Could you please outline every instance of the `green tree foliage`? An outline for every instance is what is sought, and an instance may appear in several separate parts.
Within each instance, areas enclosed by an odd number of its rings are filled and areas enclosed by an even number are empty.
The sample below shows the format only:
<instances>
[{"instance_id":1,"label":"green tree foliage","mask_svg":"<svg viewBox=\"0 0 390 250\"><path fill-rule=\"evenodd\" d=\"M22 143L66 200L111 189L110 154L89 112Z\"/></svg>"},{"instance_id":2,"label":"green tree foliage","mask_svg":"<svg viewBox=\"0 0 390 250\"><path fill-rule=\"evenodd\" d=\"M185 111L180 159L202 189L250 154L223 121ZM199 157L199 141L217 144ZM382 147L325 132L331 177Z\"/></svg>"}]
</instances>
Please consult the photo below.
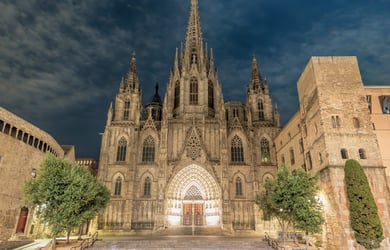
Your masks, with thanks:
<instances>
[{"instance_id":1,"label":"green tree foliage","mask_svg":"<svg viewBox=\"0 0 390 250\"><path fill-rule=\"evenodd\" d=\"M345 179L348 201L349 199L350 220L351 226L355 233L355 237L358 243L368 249L372 249L379 248L381 243L384 238L382 225L378 214L378 210L365 173L358 161L354 160L348 160L345 165Z\"/></svg>"},{"instance_id":2,"label":"green tree foliage","mask_svg":"<svg viewBox=\"0 0 390 250\"><path fill-rule=\"evenodd\" d=\"M98 211L106 206L109 200L110 194L108 189L94 177L93 177L85 167L75 165L66 160L58 158L52 155L48 155L41 164L36 178L30 180L25 183L24 190L26 201L31 206L39 208L38 215L42 222L48 224L54 237L61 233L66 232L68 241L71 230L85 223L89 220L95 217Z\"/></svg>"},{"instance_id":3,"label":"green tree foliage","mask_svg":"<svg viewBox=\"0 0 390 250\"><path fill-rule=\"evenodd\" d=\"M316 176L312 177L307 174L302 168L298 168L294 174L290 170L288 166L282 165L279 169L275 180L267 179L264 184L264 191L258 194L255 199L255 202L263 212L265 218L276 218L281 226L283 232L285 232L289 225L294 225L297 229L303 230L307 233L316 233L321 231L321 226L324 221L322 214L321 205L318 200L317 196L318 188Z\"/></svg>"}]
</instances>

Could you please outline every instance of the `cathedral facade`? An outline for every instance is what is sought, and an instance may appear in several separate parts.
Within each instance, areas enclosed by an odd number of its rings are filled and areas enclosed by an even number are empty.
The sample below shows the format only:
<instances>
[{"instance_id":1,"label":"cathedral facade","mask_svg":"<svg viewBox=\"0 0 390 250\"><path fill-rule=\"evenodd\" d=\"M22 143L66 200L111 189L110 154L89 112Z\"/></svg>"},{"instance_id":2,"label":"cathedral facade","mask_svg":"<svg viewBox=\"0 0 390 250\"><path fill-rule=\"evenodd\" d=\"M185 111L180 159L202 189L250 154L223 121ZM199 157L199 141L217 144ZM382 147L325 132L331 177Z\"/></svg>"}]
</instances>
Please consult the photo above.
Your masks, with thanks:
<instances>
[{"instance_id":1,"label":"cathedral facade","mask_svg":"<svg viewBox=\"0 0 390 250\"><path fill-rule=\"evenodd\" d=\"M214 63L213 50L208 50L203 41L197 0L191 0L191 9L185 45L181 50L177 50L163 100L160 96L157 87L152 101L143 107L136 66L136 54L133 54L127 75L121 81L114 105L109 107L105 130L102 136L102 141L98 176L112 192L110 204L98 217L97 229L113 232L148 230L156 231L178 226L187 226L218 227L228 231L256 230L260 224L258 210L252 200L266 178L275 176L277 168L277 159L273 142L280 129L280 118L278 110L273 105L267 82L261 76L256 58L252 59L252 71L248 85L246 103L236 102L225 103Z\"/></svg>"}]
</instances>

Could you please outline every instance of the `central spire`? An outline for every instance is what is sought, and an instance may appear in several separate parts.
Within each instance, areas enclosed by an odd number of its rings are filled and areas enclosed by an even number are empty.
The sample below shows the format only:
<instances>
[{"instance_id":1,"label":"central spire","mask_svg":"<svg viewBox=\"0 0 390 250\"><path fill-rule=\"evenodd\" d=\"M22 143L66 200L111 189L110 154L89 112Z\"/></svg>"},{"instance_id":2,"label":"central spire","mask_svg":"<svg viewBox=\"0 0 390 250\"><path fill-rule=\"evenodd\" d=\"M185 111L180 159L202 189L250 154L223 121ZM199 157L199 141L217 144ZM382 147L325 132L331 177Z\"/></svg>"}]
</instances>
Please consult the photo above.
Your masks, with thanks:
<instances>
[{"instance_id":1,"label":"central spire","mask_svg":"<svg viewBox=\"0 0 390 250\"><path fill-rule=\"evenodd\" d=\"M201 29L199 13L198 8L198 0L191 0L191 9L187 33L185 48L184 61L187 66L189 66L193 63L198 64L202 62L203 58L203 42Z\"/></svg>"}]
</instances>

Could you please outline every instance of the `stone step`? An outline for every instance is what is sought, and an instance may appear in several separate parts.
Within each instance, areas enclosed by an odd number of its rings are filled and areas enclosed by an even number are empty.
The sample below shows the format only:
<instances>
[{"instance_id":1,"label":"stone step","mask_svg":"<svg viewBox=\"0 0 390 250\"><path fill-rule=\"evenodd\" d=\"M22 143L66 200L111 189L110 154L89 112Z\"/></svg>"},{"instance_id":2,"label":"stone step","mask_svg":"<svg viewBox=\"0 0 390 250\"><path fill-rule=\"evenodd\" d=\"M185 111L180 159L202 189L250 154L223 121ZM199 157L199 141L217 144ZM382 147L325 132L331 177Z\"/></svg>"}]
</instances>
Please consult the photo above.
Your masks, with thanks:
<instances>
[{"instance_id":1,"label":"stone step","mask_svg":"<svg viewBox=\"0 0 390 250\"><path fill-rule=\"evenodd\" d=\"M174 236L175 235L180 236L178 235L198 236L223 236L224 234L220 227L187 227L184 226L180 227L171 227L159 232L159 235L170 235Z\"/></svg>"}]
</instances>

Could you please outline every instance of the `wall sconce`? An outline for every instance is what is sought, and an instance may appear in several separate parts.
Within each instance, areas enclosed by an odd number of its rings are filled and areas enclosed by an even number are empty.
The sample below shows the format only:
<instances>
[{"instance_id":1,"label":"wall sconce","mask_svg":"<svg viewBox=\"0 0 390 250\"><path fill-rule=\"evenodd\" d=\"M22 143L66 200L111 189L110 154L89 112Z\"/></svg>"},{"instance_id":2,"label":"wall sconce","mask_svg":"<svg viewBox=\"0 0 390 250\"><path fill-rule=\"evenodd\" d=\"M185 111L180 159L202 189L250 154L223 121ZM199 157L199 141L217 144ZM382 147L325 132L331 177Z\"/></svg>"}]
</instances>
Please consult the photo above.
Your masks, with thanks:
<instances>
[{"instance_id":1,"label":"wall sconce","mask_svg":"<svg viewBox=\"0 0 390 250\"><path fill-rule=\"evenodd\" d=\"M32 178L35 178L37 174L37 170L34 168L33 167L31 174Z\"/></svg>"}]
</instances>

